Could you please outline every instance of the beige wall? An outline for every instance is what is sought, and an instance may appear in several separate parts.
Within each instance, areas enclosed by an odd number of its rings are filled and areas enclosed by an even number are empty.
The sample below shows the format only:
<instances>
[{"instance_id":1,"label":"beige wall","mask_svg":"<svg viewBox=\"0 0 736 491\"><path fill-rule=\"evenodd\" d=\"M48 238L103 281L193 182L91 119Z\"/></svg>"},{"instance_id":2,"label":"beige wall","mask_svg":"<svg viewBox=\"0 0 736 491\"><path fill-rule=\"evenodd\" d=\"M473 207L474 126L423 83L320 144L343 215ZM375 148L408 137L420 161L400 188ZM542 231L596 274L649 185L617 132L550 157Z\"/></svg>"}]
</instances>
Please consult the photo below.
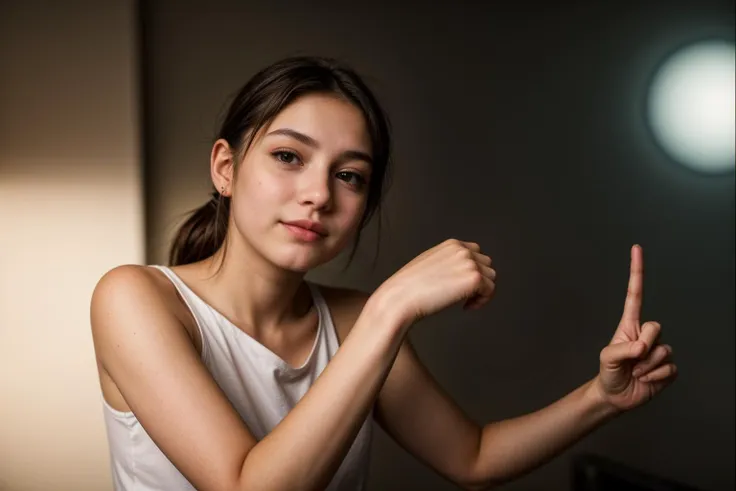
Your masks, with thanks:
<instances>
[{"instance_id":1,"label":"beige wall","mask_svg":"<svg viewBox=\"0 0 736 491\"><path fill-rule=\"evenodd\" d=\"M88 316L89 296L99 276L118 263L139 263L143 261L143 212L139 157L134 7L133 1L101 2L2 2L0 9L0 287L0 490L110 490L108 458Z\"/></svg>"}]
</instances>

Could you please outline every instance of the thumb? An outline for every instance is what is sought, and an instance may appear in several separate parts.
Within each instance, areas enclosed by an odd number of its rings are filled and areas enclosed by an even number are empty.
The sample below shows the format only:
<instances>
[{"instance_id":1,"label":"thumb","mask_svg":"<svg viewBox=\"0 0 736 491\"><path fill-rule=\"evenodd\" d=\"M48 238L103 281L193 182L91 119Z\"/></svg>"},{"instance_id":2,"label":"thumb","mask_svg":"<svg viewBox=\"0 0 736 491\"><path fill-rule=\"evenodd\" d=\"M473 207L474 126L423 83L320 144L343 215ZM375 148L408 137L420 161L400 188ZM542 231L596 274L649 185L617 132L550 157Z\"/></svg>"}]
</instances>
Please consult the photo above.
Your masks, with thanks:
<instances>
[{"instance_id":1,"label":"thumb","mask_svg":"<svg viewBox=\"0 0 736 491\"><path fill-rule=\"evenodd\" d=\"M645 353L646 349L645 343L641 341L634 341L630 342L622 342L608 345L601 351L600 360L602 366L611 370L619 368L624 362L638 358Z\"/></svg>"}]
</instances>

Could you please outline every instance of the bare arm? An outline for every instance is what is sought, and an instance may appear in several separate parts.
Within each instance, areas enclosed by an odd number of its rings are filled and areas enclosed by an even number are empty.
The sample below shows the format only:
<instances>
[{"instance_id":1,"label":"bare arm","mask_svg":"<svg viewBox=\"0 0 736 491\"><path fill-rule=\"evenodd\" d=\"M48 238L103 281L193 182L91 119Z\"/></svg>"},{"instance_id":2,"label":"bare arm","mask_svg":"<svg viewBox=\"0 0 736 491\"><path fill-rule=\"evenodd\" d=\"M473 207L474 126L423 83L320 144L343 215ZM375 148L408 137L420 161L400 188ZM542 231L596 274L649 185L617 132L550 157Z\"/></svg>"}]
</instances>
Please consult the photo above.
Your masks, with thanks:
<instances>
[{"instance_id":1,"label":"bare arm","mask_svg":"<svg viewBox=\"0 0 736 491\"><path fill-rule=\"evenodd\" d=\"M379 395L376 417L381 426L405 449L449 480L466 489L485 489L510 480L536 468L567 448L613 414L596 394L594 384L588 383L548 407L527 415L488 424L484 428L471 420L438 384L420 361L410 343L406 341L402 347L392 370Z\"/></svg>"},{"instance_id":2,"label":"bare arm","mask_svg":"<svg viewBox=\"0 0 736 491\"><path fill-rule=\"evenodd\" d=\"M519 417L488 424L482 428L471 421L441 389L422 365L407 341L401 349L394 366L380 394L378 403L380 422L399 443L440 473L467 489L486 489L530 471L554 457L607 420L625 411L644 404L675 380L678 371L671 359L672 348L657 342L661 327L657 322L639 323L643 283L643 255L640 246L632 246L630 281L622 319L610 343L601 351L599 375L544 409Z\"/></svg>"},{"instance_id":3,"label":"bare arm","mask_svg":"<svg viewBox=\"0 0 736 491\"><path fill-rule=\"evenodd\" d=\"M480 489L485 489L520 476L542 465L565 450L606 421L618 413L604 402L597 392L594 378L547 407L526 415L488 424L483 428L480 449L471 472L473 481L480 484Z\"/></svg>"},{"instance_id":4,"label":"bare arm","mask_svg":"<svg viewBox=\"0 0 736 491\"><path fill-rule=\"evenodd\" d=\"M322 489L328 484L354 439L391 367L404 335L403 327L384 315L379 296L367 304L341 348L305 396L269 435L257 442L203 365L183 325L166 307L160 292L144 268L131 266L114 269L99 282L92 299L91 317L96 353L102 367L112 378L138 419L154 441L174 464L199 490L303 490Z\"/></svg>"}]
</instances>

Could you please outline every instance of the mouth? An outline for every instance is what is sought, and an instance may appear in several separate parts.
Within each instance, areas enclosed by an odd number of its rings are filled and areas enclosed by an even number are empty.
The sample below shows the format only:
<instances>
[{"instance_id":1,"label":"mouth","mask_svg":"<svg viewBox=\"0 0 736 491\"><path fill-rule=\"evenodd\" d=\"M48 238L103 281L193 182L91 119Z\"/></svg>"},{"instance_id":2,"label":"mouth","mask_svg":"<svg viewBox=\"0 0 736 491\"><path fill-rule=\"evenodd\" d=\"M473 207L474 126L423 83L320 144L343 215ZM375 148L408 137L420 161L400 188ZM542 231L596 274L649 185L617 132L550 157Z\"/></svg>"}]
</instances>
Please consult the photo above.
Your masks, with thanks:
<instances>
[{"instance_id":1,"label":"mouth","mask_svg":"<svg viewBox=\"0 0 736 491\"><path fill-rule=\"evenodd\" d=\"M281 222L284 226L291 234L291 235L300 240L308 242L313 242L325 238L327 235L325 228L319 223L306 220L297 220L299 221Z\"/></svg>"}]
</instances>

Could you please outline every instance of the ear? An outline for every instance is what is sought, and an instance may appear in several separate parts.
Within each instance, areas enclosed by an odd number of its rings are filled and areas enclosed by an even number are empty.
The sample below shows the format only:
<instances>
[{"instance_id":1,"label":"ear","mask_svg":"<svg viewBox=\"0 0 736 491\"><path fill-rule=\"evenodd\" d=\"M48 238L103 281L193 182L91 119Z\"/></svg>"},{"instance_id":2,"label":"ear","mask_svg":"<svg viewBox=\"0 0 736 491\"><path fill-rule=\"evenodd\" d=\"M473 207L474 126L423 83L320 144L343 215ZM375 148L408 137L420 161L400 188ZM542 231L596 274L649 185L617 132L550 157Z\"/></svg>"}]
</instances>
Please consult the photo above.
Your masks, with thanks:
<instances>
[{"instance_id":1,"label":"ear","mask_svg":"<svg viewBox=\"0 0 736 491\"><path fill-rule=\"evenodd\" d=\"M218 139L214 144L212 149L210 166L211 174L211 178L216 189L221 194L226 197L231 195L235 164L235 157L234 152L226 140L222 139Z\"/></svg>"}]
</instances>

